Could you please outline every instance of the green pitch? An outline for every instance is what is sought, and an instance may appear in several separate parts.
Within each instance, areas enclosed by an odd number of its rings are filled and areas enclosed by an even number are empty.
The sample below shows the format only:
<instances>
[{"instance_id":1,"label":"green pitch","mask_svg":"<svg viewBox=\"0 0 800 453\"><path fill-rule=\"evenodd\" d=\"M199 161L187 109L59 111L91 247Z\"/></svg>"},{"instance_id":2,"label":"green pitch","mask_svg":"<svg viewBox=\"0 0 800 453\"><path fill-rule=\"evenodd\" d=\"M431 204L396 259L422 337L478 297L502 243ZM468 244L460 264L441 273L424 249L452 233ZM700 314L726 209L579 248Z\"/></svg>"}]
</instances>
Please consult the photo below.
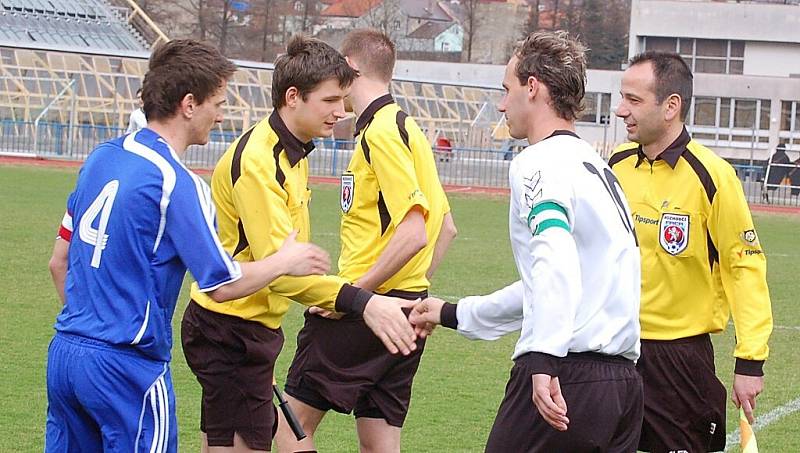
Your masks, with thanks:
<instances>
[{"instance_id":1,"label":"green pitch","mask_svg":"<svg viewBox=\"0 0 800 453\"><path fill-rule=\"evenodd\" d=\"M66 198L74 183L76 171L0 166L0 205L4 210L0 222L0 311L0 452L42 451L46 408L45 374L47 349L54 320L60 308L46 267ZM482 452L512 364L510 357L517 336L513 334L497 342L471 342L446 329L438 329L430 340L414 385L414 397L402 439L404 452ZM758 399L757 416L765 414L800 398L800 305L797 297L800 217L756 215L756 224L769 260L769 277L776 327L771 340L771 358L766 364L766 392ZM431 293L452 301L460 296L487 293L517 279L507 238L507 203L504 198L450 195L459 235L434 281ZM187 300L182 295L174 321L176 337L172 370L177 397L180 428L180 451L199 451L199 387L185 364L178 339L180 319ZM338 190L333 186L316 186L312 206L313 239L335 256L338 252ZM800 451L800 411L777 419L756 434L762 452ZM320 452L347 452L358 451L353 419L331 412L316 435ZM294 350L296 334L301 324L301 306L294 307L284 321L286 344L275 375L282 382ZM724 335L714 335L719 375L727 385L732 378L732 327ZM728 433L736 428L737 415L729 403Z\"/></svg>"}]
</instances>

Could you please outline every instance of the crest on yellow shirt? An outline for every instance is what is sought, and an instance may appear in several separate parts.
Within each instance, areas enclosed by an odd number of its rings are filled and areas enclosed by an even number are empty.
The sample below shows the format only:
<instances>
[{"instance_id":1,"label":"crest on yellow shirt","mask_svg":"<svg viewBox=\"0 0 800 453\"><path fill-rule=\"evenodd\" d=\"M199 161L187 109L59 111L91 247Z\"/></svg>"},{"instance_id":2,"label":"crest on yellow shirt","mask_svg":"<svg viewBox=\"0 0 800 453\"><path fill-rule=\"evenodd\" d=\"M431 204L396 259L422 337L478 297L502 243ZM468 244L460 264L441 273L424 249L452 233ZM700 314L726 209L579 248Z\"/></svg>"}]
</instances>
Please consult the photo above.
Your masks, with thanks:
<instances>
[{"instance_id":1,"label":"crest on yellow shirt","mask_svg":"<svg viewBox=\"0 0 800 453\"><path fill-rule=\"evenodd\" d=\"M741 235L741 238L744 243L749 246L758 246L758 238L754 229L744 231Z\"/></svg>"},{"instance_id":2,"label":"crest on yellow shirt","mask_svg":"<svg viewBox=\"0 0 800 453\"><path fill-rule=\"evenodd\" d=\"M688 246L689 232L689 226L690 220L688 215L669 213L663 213L659 223L660 227L659 242L663 249L672 255L677 255L684 251Z\"/></svg>"},{"instance_id":3,"label":"crest on yellow shirt","mask_svg":"<svg viewBox=\"0 0 800 453\"><path fill-rule=\"evenodd\" d=\"M344 213L348 213L352 206L354 197L354 175L350 174L341 174L340 195L340 202L341 208Z\"/></svg>"}]
</instances>

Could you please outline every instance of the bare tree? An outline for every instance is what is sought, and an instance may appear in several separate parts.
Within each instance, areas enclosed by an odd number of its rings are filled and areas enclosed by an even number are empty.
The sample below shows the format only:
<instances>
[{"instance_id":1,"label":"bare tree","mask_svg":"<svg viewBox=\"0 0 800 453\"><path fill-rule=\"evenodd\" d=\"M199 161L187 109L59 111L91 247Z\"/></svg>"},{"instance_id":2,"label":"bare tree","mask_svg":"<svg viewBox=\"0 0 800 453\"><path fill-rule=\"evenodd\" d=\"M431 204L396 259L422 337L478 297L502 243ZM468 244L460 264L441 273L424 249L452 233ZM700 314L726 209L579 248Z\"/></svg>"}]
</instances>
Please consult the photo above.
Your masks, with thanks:
<instances>
[{"instance_id":1,"label":"bare tree","mask_svg":"<svg viewBox=\"0 0 800 453\"><path fill-rule=\"evenodd\" d=\"M221 14L218 22L219 26L219 42L218 47L221 53L225 54L228 42L228 35L231 24L233 21L234 12L231 4L233 0L218 0L222 3L220 4Z\"/></svg>"},{"instance_id":2,"label":"bare tree","mask_svg":"<svg viewBox=\"0 0 800 453\"><path fill-rule=\"evenodd\" d=\"M540 13L541 0L534 0L529 3L529 8L528 17L526 25L526 31L528 34L536 31L539 29Z\"/></svg>"},{"instance_id":3,"label":"bare tree","mask_svg":"<svg viewBox=\"0 0 800 453\"><path fill-rule=\"evenodd\" d=\"M479 0L463 0L462 4L464 9L464 16L462 26L464 30L464 42L466 49L466 61L471 63L472 57L473 43L480 27L482 20L478 10L480 4Z\"/></svg>"},{"instance_id":4,"label":"bare tree","mask_svg":"<svg viewBox=\"0 0 800 453\"><path fill-rule=\"evenodd\" d=\"M359 19L365 26L379 30L395 42L400 38L405 37L406 30L403 30L402 24L404 17L399 0L387 0L383 1L375 0L368 0L369 8ZM347 11L353 15L356 12Z\"/></svg>"}]
</instances>

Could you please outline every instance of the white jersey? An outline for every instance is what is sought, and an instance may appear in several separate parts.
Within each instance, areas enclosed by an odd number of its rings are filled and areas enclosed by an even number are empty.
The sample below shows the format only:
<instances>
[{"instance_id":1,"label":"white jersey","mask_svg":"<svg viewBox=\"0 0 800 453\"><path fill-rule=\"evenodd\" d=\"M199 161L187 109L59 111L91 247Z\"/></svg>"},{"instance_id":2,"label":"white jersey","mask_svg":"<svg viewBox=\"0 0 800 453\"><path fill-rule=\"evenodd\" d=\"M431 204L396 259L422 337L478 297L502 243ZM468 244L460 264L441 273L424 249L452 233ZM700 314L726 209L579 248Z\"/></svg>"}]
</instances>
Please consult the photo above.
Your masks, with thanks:
<instances>
[{"instance_id":1,"label":"white jersey","mask_svg":"<svg viewBox=\"0 0 800 453\"><path fill-rule=\"evenodd\" d=\"M471 339L494 339L521 328L513 359L531 351L564 358L569 352L594 352L610 355L620 355L634 361L638 359L640 350L639 303L640 295L640 256L627 203L616 179L606 164L589 144L568 131L557 131L549 137L525 149L512 161L509 173L511 192L509 226L512 249L521 280L489 295L463 298L457 305L458 331Z\"/></svg>"},{"instance_id":2,"label":"white jersey","mask_svg":"<svg viewBox=\"0 0 800 453\"><path fill-rule=\"evenodd\" d=\"M137 108L131 112L129 123L126 133L129 134L135 132L139 130L147 127L147 120L145 114L141 108Z\"/></svg>"}]
</instances>

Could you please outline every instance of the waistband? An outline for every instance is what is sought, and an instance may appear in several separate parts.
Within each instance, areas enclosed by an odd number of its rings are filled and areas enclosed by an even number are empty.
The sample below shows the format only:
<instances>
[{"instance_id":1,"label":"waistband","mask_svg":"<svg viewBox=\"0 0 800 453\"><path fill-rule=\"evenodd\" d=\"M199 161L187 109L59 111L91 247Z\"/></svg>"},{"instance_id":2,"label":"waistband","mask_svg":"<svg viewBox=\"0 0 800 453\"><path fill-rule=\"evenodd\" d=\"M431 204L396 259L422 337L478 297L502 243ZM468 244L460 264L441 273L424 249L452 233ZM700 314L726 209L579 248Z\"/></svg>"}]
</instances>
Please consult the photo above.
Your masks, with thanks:
<instances>
[{"instance_id":1,"label":"waistband","mask_svg":"<svg viewBox=\"0 0 800 453\"><path fill-rule=\"evenodd\" d=\"M282 335L282 327L275 329L266 326L262 323L230 314L225 314L210 310L207 309L192 299L191 299L186 309L187 311L191 310L195 315L216 320L220 322L234 323L239 325L256 326Z\"/></svg>"},{"instance_id":2,"label":"waistband","mask_svg":"<svg viewBox=\"0 0 800 453\"><path fill-rule=\"evenodd\" d=\"M710 335L708 332L703 334L670 340L641 339L641 343L646 344L678 344L701 343L710 342Z\"/></svg>"},{"instance_id":3,"label":"waistband","mask_svg":"<svg viewBox=\"0 0 800 453\"><path fill-rule=\"evenodd\" d=\"M138 347L130 345L121 345L109 343L104 341L75 334L57 331L54 338L81 346L112 351L162 363L164 361L155 359L141 352L141 351Z\"/></svg>"},{"instance_id":4,"label":"waistband","mask_svg":"<svg viewBox=\"0 0 800 453\"><path fill-rule=\"evenodd\" d=\"M611 355L594 352L569 352L564 359L568 360L585 361L598 361L623 365L634 366L634 362L631 360L621 355Z\"/></svg>"}]
</instances>

